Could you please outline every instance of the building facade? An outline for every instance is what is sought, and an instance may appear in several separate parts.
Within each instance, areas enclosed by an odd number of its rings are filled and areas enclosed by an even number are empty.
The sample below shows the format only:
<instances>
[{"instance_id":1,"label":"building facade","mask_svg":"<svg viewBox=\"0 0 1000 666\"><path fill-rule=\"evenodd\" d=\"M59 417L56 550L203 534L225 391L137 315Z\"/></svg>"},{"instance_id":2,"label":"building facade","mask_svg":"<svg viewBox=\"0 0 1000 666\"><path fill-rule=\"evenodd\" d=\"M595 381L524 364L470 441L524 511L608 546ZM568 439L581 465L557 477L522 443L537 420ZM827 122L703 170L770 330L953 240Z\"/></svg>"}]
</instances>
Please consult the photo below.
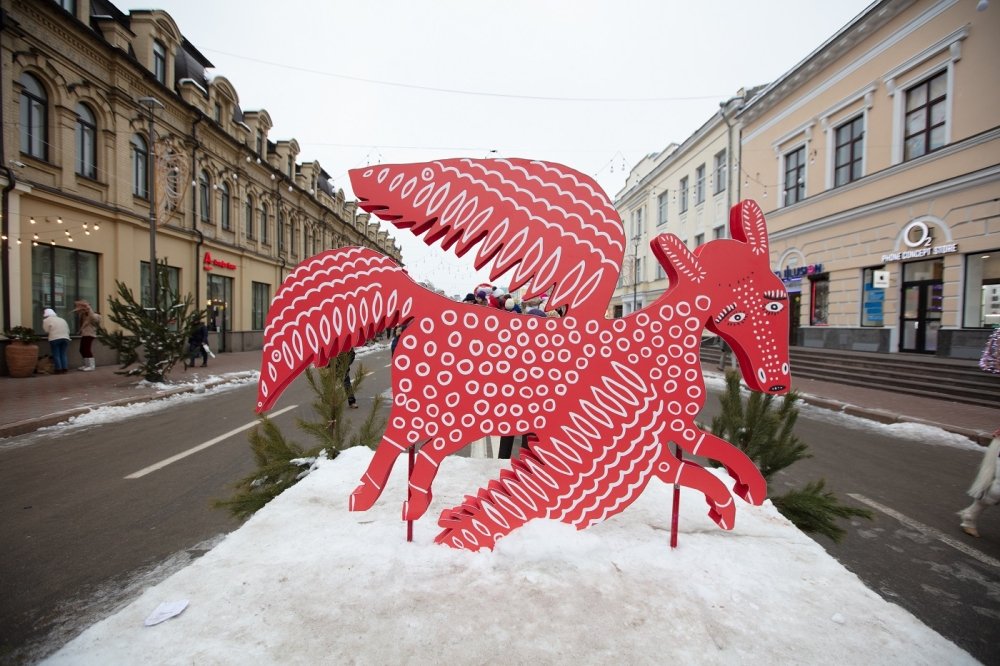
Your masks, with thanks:
<instances>
[{"instance_id":1,"label":"building facade","mask_svg":"<svg viewBox=\"0 0 1000 666\"><path fill-rule=\"evenodd\" d=\"M712 239L728 237L728 211L739 199L739 181L734 172L739 145L739 127L736 116L749 94L741 89L736 96L720 104L720 110L680 145L671 144L658 153L648 155L633 168L622 191L616 196L615 205L625 225L626 251L619 282L612 298L610 316L617 317L627 315L654 301L669 287L668 277L650 249L650 241L658 235L668 232L680 237L691 250Z\"/></svg>"},{"instance_id":2,"label":"building facade","mask_svg":"<svg viewBox=\"0 0 1000 666\"><path fill-rule=\"evenodd\" d=\"M150 258L168 263L168 279L182 294L191 293L200 309L206 308L220 351L260 348L268 305L285 274L302 260L329 247L364 245L402 261L396 242L338 190L318 162L301 162L298 142L269 137L272 121L266 110L243 110L235 88L223 76L208 76L211 63L187 40L169 15L161 11L133 11L126 15L106 0L2 0L0 107L3 120L0 172L3 241L1 307L4 328L22 324L40 330L42 308L52 307L69 321L75 299L87 299L103 313L118 280L148 300Z\"/></svg>"},{"instance_id":3,"label":"building facade","mask_svg":"<svg viewBox=\"0 0 1000 666\"><path fill-rule=\"evenodd\" d=\"M742 125L741 156L742 194L761 203L769 224L772 261L792 296L792 345L883 352L908 352L977 359L992 326L1000 325L1000 71L1000 6L956 0L886 0L873 5L745 105L738 117Z\"/></svg>"}]
</instances>

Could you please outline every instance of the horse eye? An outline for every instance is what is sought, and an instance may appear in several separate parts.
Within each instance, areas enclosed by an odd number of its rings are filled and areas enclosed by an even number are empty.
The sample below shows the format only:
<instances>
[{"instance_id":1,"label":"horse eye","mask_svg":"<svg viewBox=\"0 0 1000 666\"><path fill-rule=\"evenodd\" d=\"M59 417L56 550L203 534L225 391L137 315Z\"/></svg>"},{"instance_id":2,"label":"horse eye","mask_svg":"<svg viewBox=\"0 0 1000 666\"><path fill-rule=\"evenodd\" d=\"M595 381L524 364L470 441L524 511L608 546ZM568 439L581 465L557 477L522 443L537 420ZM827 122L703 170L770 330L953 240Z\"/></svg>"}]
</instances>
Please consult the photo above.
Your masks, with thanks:
<instances>
[{"instance_id":1,"label":"horse eye","mask_svg":"<svg viewBox=\"0 0 1000 666\"><path fill-rule=\"evenodd\" d=\"M729 318L732 323L740 323L746 318L746 314L742 312L735 312Z\"/></svg>"},{"instance_id":2,"label":"horse eye","mask_svg":"<svg viewBox=\"0 0 1000 666\"><path fill-rule=\"evenodd\" d=\"M780 302L770 302L765 305L765 310L770 313L775 313L779 312L784 308L784 304Z\"/></svg>"}]
</instances>

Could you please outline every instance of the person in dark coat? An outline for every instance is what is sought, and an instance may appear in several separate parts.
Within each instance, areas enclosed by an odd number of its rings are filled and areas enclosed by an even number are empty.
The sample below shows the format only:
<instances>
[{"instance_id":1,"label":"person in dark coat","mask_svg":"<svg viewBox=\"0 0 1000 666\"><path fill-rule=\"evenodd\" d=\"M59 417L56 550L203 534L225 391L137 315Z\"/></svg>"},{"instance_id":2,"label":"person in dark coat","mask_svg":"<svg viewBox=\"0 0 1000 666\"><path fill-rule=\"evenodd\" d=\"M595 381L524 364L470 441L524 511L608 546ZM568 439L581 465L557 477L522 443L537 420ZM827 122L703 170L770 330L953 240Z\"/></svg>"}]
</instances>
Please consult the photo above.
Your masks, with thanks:
<instances>
[{"instance_id":1,"label":"person in dark coat","mask_svg":"<svg viewBox=\"0 0 1000 666\"><path fill-rule=\"evenodd\" d=\"M205 350L208 340L208 330L204 322L199 319L193 323L188 342L188 360L185 364L185 370L189 367L194 367L196 356L201 355L202 359L201 367L206 367L209 353Z\"/></svg>"}]
</instances>

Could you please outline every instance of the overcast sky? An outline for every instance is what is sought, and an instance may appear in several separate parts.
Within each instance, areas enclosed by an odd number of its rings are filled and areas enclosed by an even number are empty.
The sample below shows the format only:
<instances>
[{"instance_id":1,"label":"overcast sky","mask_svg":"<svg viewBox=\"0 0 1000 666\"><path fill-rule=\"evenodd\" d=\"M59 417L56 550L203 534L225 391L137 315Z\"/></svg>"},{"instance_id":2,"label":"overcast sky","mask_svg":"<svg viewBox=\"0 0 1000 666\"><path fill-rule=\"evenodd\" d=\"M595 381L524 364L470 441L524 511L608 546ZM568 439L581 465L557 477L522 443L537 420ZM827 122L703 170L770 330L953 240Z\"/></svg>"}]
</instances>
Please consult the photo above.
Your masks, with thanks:
<instances>
[{"instance_id":1,"label":"overcast sky","mask_svg":"<svg viewBox=\"0 0 1000 666\"><path fill-rule=\"evenodd\" d=\"M868 6L863 0L674 1L416 0L366 1L294 0L258 5L240 0L115 0L121 10L159 8L171 14L183 34L216 66L211 75L226 77L235 87L243 110L267 109L274 123L270 140L295 138L301 146L300 161L318 160L337 186L353 199L346 170L366 164L421 161L450 157L522 157L560 162L593 176L613 200L630 169L644 155L685 139L741 87L771 82L796 64ZM383 222L403 247L404 260L415 279L429 279L449 294L470 292L478 281L469 256L459 260Z\"/></svg>"}]
</instances>

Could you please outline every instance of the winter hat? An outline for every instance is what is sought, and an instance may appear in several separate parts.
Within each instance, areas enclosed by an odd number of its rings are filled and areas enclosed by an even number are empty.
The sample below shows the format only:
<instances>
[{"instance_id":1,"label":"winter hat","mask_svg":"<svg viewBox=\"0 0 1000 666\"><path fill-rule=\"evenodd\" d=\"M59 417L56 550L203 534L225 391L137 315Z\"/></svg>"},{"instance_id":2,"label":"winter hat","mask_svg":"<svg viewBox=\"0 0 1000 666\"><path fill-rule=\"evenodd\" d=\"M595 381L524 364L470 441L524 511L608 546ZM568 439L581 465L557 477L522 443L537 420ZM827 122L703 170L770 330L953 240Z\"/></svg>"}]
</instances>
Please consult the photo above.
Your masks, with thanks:
<instances>
[{"instance_id":1,"label":"winter hat","mask_svg":"<svg viewBox=\"0 0 1000 666\"><path fill-rule=\"evenodd\" d=\"M495 287L497 288L494 288L492 294L496 297L498 297L504 294L504 290L500 287Z\"/></svg>"},{"instance_id":2,"label":"winter hat","mask_svg":"<svg viewBox=\"0 0 1000 666\"><path fill-rule=\"evenodd\" d=\"M57 314L54 310L50 308L46 308L43 313L43 318L53 317L57 316Z\"/></svg>"},{"instance_id":3,"label":"winter hat","mask_svg":"<svg viewBox=\"0 0 1000 666\"><path fill-rule=\"evenodd\" d=\"M487 294L488 293L484 290L478 290L476 294L477 297L485 299Z\"/></svg>"},{"instance_id":4,"label":"winter hat","mask_svg":"<svg viewBox=\"0 0 1000 666\"><path fill-rule=\"evenodd\" d=\"M526 314L531 315L535 315L545 317L546 315L544 311L536 307L532 307L527 310Z\"/></svg>"},{"instance_id":5,"label":"winter hat","mask_svg":"<svg viewBox=\"0 0 1000 666\"><path fill-rule=\"evenodd\" d=\"M475 301L475 296L471 293L467 293L463 299L463 302L474 303Z\"/></svg>"},{"instance_id":6,"label":"winter hat","mask_svg":"<svg viewBox=\"0 0 1000 666\"><path fill-rule=\"evenodd\" d=\"M504 308L509 311L514 309L515 305L513 298L507 298L504 303Z\"/></svg>"}]
</instances>

